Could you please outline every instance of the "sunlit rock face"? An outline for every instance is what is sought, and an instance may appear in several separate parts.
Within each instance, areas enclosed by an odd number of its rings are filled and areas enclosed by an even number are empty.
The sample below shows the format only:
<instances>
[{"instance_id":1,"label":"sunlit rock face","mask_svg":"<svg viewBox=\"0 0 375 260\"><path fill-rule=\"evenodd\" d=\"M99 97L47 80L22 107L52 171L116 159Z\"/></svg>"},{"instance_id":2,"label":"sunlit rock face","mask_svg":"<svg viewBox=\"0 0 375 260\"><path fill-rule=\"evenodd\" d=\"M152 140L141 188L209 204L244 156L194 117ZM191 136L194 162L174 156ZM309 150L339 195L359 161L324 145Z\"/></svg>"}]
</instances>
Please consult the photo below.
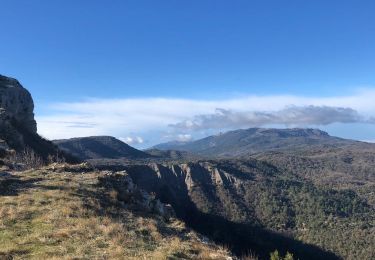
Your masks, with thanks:
<instances>
[{"instance_id":1,"label":"sunlit rock face","mask_svg":"<svg viewBox=\"0 0 375 260\"><path fill-rule=\"evenodd\" d=\"M1 150L17 154L17 158L21 158L20 161L26 161L21 157L32 152L34 160L36 158L40 161L46 162L51 160L60 160L61 157L68 162L79 162L78 159L58 149L59 148L50 141L43 138L37 134L37 124L34 118L34 103L31 94L15 79L0 75L0 146ZM4 157L4 152L0 157Z\"/></svg>"},{"instance_id":2,"label":"sunlit rock face","mask_svg":"<svg viewBox=\"0 0 375 260\"><path fill-rule=\"evenodd\" d=\"M15 79L7 77L0 75L0 124L6 124L6 121L14 121L25 129L33 133L37 133L37 125L35 120L33 111L34 109L34 105L33 100L29 92Z\"/></svg>"}]
</instances>

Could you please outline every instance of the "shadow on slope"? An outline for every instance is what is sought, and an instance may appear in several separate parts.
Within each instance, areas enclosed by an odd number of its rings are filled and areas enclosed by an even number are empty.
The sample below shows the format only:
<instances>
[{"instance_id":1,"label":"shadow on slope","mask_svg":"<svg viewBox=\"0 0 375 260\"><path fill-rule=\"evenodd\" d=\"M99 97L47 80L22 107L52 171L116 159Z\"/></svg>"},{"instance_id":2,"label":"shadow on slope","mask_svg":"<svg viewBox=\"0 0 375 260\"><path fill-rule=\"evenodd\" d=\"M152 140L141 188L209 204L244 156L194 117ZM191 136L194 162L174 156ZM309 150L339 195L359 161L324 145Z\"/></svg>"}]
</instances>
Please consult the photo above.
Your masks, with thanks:
<instances>
[{"instance_id":1,"label":"shadow on slope","mask_svg":"<svg viewBox=\"0 0 375 260\"><path fill-rule=\"evenodd\" d=\"M341 259L333 253L325 251L319 247L301 242L290 237L267 230L259 226L253 226L246 224L242 224L229 221L222 217L215 215L202 213L192 205L191 206L183 218L187 224L189 226L198 232L213 239L216 242L228 246L236 255L243 256L249 254L254 254L258 255L260 259L269 259L270 252L277 250L284 254L288 251L293 253L295 259L309 259L313 260L318 259Z\"/></svg>"},{"instance_id":2,"label":"shadow on slope","mask_svg":"<svg viewBox=\"0 0 375 260\"><path fill-rule=\"evenodd\" d=\"M77 163L81 161L79 159L65 152L60 150L53 142L46 139L35 133L31 132L22 125L15 120L12 120L12 125L14 128L14 132L8 132L2 133L3 137L8 143L10 147L14 149L18 152L22 152L28 149L30 149L45 162L52 158L55 161L60 161L62 160L71 163ZM15 136L19 136L22 138L15 138Z\"/></svg>"},{"instance_id":3,"label":"shadow on slope","mask_svg":"<svg viewBox=\"0 0 375 260\"><path fill-rule=\"evenodd\" d=\"M170 203L176 211L177 216L185 222L189 227L202 234L208 237L217 243L227 246L235 254L242 257L250 253L258 255L260 259L269 259L270 253L277 249L284 254L288 251L292 253L296 259L341 259L333 253L325 251L317 246L307 244L282 234L276 233L256 225L236 223L219 216L212 214L202 213L187 196L176 198L176 192L172 190L167 185L163 185L155 192L163 203Z\"/></svg>"},{"instance_id":4,"label":"shadow on slope","mask_svg":"<svg viewBox=\"0 0 375 260\"><path fill-rule=\"evenodd\" d=\"M193 179L196 185L188 190L186 173L182 170L180 165L165 166L160 164L140 165L123 165L121 170L126 170L136 184L149 192L154 192L162 202L171 204L179 217L190 227L215 241L228 247L237 255L243 256L249 253L256 254L262 259L269 259L269 254L275 250L284 253L288 251L294 254L296 259L340 259L338 256L319 247L299 241L286 234L277 233L265 228L259 218L253 215L245 222L240 223L229 220L220 216L221 202L217 196L211 174L204 166L196 163L190 163L188 179ZM218 162L215 167L231 173L230 177L234 177L241 181L249 181L258 182L257 178L265 178L263 185L269 185L268 178L277 176L278 170L271 165L255 161L240 164L241 168L230 166L236 162ZM247 206L233 196L233 200L229 198L226 208L232 211L237 207ZM228 186L226 190L232 189L222 174L223 186ZM208 213L212 207L216 207L216 214ZM251 185L244 185L243 189L252 189ZM248 171L254 174L243 174ZM244 210L244 214L251 213ZM116 170L121 167L117 164ZM244 172L238 169L242 168ZM238 204L229 204L234 202Z\"/></svg>"},{"instance_id":5,"label":"shadow on slope","mask_svg":"<svg viewBox=\"0 0 375 260\"><path fill-rule=\"evenodd\" d=\"M21 192L27 189L35 187L35 183L41 181L41 178L32 178L25 180L23 180L18 176L5 172L0 172L0 196L16 196Z\"/></svg>"}]
</instances>

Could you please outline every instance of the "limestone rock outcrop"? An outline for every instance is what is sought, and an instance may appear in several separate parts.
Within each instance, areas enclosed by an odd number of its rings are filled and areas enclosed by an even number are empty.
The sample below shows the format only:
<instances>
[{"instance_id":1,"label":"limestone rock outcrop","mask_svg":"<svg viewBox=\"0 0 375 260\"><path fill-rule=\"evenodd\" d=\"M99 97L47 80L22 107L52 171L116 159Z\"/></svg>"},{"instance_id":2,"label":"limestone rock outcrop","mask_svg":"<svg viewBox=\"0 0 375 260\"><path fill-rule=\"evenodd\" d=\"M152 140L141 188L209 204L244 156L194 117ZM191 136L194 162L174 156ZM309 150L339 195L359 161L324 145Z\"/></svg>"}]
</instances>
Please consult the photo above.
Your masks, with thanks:
<instances>
[{"instance_id":1,"label":"limestone rock outcrop","mask_svg":"<svg viewBox=\"0 0 375 260\"><path fill-rule=\"evenodd\" d=\"M7 121L12 120L24 128L33 133L37 133L37 125L35 120L33 111L34 109L34 105L33 100L30 93L15 79L7 77L0 75L0 121L3 123Z\"/></svg>"},{"instance_id":2,"label":"limestone rock outcrop","mask_svg":"<svg viewBox=\"0 0 375 260\"><path fill-rule=\"evenodd\" d=\"M58 149L58 147L51 142L41 137L37 133L37 124L34 118L34 104L31 94L15 79L0 75L0 141L0 146L1 150L6 151L14 152L18 155L13 160L18 160L22 165L27 161L33 160L38 162L55 161L79 162L76 158ZM7 154L3 152L2 154Z\"/></svg>"},{"instance_id":3,"label":"limestone rock outcrop","mask_svg":"<svg viewBox=\"0 0 375 260\"><path fill-rule=\"evenodd\" d=\"M168 220L176 215L171 205L162 203L151 193L139 188L133 181L130 175L125 171L113 172L109 171L104 173L104 176L100 178L100 183L108 189L114 189L117 193L117 199L122 202L126 204L136 205L146 212L154 213L162 216L166 220Z\"/></svg>"}]
</instances>

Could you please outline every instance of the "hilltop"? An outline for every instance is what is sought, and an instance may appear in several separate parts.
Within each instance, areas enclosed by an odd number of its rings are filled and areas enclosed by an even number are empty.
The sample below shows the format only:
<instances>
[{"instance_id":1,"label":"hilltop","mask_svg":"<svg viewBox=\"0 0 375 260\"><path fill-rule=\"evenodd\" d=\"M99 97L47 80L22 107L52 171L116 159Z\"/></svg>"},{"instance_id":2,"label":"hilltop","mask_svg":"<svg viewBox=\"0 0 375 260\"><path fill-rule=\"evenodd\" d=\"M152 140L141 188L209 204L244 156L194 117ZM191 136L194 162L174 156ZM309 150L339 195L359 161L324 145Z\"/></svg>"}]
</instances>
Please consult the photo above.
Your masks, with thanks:
<instances>
[{"instance_id":1,"label":"hilltop","mask_svg":"<svg viewBox=\"0 0 375 260\"><path fill-rule=\"evenodd\" d=\"M211 136L191 142L173 142L156 145L152 148L163 150L170 150L187 151L199 155L209 157L239 157L261 152L274 151L298 151L315 147L327 148L342 147L354 144L360 144L360 142L331 136L326 132L316 129L303 129L301 128L287 129L250 128L231 131Z\"/></svg>"},{"instance_id":2,"label":"hilltop","mask_svg":"<svg viewBox=\"0 0 375 260\"><path fill-rule=\"evenodd\" d=\"M52 141L61 149L83 160L90 159L97 159L101 158L112 159L126 158L133 159L142 159L152 157L152 156L146 153L136 149L123 142L120 140L110 136L94 136L90 137L84 137L67 139L57 140Z\"/></svg>"}]
</instances>

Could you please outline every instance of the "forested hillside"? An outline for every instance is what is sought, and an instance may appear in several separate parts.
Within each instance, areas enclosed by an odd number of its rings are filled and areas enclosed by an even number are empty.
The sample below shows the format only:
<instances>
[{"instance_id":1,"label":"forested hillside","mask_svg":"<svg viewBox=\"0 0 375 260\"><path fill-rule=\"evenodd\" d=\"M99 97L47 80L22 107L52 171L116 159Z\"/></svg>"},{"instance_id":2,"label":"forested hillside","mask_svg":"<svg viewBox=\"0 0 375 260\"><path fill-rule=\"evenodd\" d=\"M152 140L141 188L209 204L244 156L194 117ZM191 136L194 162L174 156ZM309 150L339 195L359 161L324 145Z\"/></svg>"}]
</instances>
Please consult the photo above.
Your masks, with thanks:
<instances>
[{"instance_id":1,"label":"forested hillside","mask_svg":"<svg viewBox=\"0 0 375 260\"><path fill-rule=\"evenodd\" d=\"M374 257L373 245L375 244L375 211L367 197L358 193L354 187L337 187L319 184L296 173L270 163L249 158L245 160L228 160L202 161L180 164L123 165L123 167L132 177L137 184L149 191L155 192L160 199L173 205L179 217L183 219L192 227L220 243L229 245L232 250L240 255L250 250L262 258L267 258L270 252L277 248L280 252L292 252L298 259L333 259L340 257L347 259L370 259Z\"/></svg>"}]
</instances>

